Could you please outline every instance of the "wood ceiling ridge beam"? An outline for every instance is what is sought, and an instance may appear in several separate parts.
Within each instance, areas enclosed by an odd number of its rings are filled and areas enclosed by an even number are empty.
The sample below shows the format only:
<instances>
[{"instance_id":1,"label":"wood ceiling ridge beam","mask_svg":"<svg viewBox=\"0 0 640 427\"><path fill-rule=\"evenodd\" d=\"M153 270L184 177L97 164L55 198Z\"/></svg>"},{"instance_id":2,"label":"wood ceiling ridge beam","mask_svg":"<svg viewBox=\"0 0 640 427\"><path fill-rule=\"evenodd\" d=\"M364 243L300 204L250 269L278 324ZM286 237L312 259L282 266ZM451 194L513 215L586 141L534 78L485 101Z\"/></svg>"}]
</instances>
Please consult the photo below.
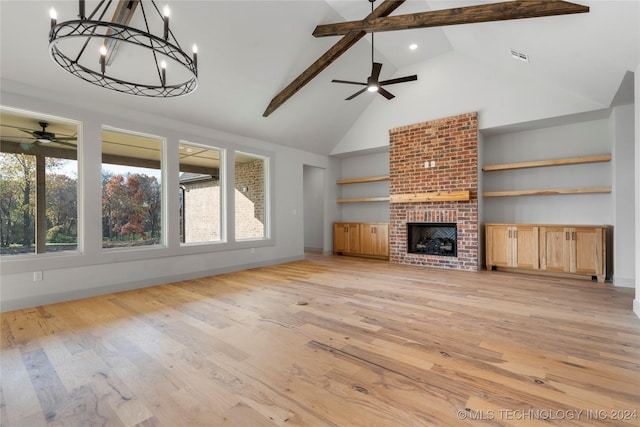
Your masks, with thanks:
<instances>
[{"instance_id":1,"label":"wood ceiling ridge beam","mask_svg":"<svg viewBox=\"0 0 640 427\"><path fill-rule=\"evenodd\" d=\"M424 28L464 24L543 17L570 14L585 13L589 12L589 7L578 4L560 0L519 0L514 1L438 10L402 15L372 18L367 20L342 22L317 26L313 33L314 37L321 37L341 35L355 31L380 32Z\"/></svg>"},{"instance_id":2,"label":"wood ceiling ridge beam","mask_svg":"<svg viewBox=\"0 0 640 427\"><path fill-rule=\"evenodd\" d=\"M263 113L263 117L267 117L274 111L301 89L358 41L366 35L366 31L349 31L344 34L344 37L333 46L317 60L273 98L267 108ZM405 2L405 0L386 0L362 21L368 21L377 18L387 16Z\"/></svg>"}]
</instances>

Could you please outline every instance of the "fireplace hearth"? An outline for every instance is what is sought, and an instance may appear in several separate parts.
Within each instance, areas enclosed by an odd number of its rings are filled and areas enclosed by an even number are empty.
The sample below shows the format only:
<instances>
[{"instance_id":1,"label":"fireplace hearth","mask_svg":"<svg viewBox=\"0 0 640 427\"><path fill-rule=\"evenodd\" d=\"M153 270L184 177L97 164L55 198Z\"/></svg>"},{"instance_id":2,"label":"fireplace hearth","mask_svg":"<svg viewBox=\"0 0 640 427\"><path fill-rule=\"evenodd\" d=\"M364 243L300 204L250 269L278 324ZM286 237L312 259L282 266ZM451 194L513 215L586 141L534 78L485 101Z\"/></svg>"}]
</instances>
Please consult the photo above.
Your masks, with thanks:
<instances>
[{"instance_id":1,"label":"fireplace hearth","mask_svg":"<svg viewBox=\"0 0 640 427\"><path fill-rule=\"evenodd\" d=\"M455 257L457 256L457 224L453 223L407 223L407 253Z\"/></svg>"}]
</instances>

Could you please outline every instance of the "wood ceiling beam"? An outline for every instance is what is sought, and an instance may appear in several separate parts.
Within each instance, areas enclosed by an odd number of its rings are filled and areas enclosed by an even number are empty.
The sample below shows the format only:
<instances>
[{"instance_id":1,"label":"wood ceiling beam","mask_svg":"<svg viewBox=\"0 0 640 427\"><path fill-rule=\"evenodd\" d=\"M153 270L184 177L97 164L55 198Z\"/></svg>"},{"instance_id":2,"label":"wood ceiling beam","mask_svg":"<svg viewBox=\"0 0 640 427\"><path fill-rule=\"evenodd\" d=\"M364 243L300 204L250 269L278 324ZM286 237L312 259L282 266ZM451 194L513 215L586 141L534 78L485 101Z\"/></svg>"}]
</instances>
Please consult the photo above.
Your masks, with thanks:
<instances>
[{"instance_id":1,"label":"wood ceiling beam","mask_svg":"<svg viewBox=\"0 0 640 427\"><path fill-rule=\"evenodd\" d=\"M110 22L127 26L128 26L140 1L138 0L119 0L112 19ZM105 46L107 49L107 53L105 60L107 65L111 65L119 46L119 41L112 39L105 39ZM106 34L113 32L109 29Z\"/></svg>"},{"instance_id":2,"label":"wood ceiling beam","mask_svg":"<svg viewBox=\"0 0 640 427\"><path fill-rule=\"evenodd\" d=\"M550 0L534 1L522 0L455 8L388 17L378 17L365 20L322 25L317 26L313 33L314 37L322 37L349 34L355 32L380 32L464 24L542 17L589 12L589 7L569 2L558 0Z\"/></svg>"},{"instance_id":3,"label":"wood ceiling beam","mask_svg":"<svg viewBox=\"0 0 640 427\"><path fill-rule=\"evenodd\" d=\"M308 83L338 58L358 41L366 35L365 31L358 30L346 32L343 38L339 41L273 98L263 114L264 117L267 117ZM406 0L386 0L362 21L365 22L377 18L387 16L400 6Z\"/></svg>"}]
</instances>

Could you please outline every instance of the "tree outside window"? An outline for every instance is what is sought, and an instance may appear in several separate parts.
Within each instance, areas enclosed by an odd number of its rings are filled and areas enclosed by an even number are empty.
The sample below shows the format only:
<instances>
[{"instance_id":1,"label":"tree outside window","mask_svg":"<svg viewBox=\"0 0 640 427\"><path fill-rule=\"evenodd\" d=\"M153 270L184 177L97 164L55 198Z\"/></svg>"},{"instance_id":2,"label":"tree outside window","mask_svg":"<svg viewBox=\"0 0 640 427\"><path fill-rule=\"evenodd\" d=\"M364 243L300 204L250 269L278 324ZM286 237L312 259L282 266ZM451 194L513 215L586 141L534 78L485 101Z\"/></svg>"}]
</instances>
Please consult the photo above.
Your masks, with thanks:
<instances>
[{"instance_id":1,"label":"tree outside window","mask_svg":"<svg viewBox=\"0 0 640 427\"><path fill-rule=\"evenodd\" d=\"M103 248L116 248L157 245L162 243L162 201L161 162L163 141L159 138L110 129L103 129L102 134L103 143L102 184L102 232Z\"/></svg>"}]
</instances>

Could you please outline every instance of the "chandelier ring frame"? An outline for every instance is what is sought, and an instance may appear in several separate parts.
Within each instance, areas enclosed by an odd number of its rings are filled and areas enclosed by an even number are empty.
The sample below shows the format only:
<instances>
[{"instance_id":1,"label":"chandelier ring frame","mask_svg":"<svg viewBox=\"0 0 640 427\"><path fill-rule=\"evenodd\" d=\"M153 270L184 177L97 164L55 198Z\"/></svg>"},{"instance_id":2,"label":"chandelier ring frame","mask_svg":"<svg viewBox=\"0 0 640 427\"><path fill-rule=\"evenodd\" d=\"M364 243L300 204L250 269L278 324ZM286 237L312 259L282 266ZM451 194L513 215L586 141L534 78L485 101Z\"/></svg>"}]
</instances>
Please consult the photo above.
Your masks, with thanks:
<instances>
[{"instance_id":1,"label":"chandelier ring frame","mask_svg":"<svg viewBox=\"0 0 640 427\"><path fill-rule=\"evenodd\" d=\"M164 98L182 96L188 94L196 89L198 84L197 64L178 46L165 39L135 28L111 22L88 20L84 19L62 22L52 27L49 34L49 51L52 58L58 65L68 72L90 83L119 92L139 96ZM188 71L190 78L184 82L171 85L162 84L154 85L131 82L112 77L84 66L68 56L57 47L58 43L64 40L80 38L90 39L95 37L127 43L153 51L154 56L158 54L170 59L179 64Z\"/></svg>"}]
</instances>

